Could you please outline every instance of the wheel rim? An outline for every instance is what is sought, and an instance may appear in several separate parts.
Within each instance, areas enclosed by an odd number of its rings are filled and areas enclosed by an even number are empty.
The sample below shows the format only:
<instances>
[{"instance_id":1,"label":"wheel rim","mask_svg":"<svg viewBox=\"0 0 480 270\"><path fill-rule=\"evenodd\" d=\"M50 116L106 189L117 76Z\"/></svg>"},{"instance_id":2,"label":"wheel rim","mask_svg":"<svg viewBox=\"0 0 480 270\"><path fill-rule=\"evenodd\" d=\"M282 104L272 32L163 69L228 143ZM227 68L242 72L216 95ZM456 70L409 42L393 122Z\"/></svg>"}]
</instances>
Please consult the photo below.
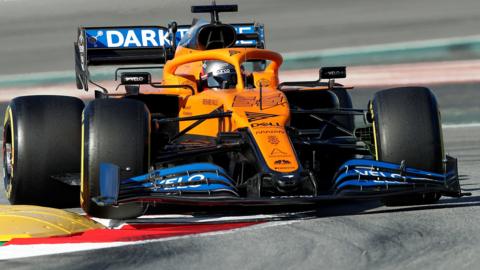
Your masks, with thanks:
<instances>
[{"instance_id":1,"label":"wheel rim","mask_svg":"<svg viewBox=\"0 0 480 270\"><path fill-rule=\"evenodd\" d=\"M12 147L11 143L4 143L3 160L3 168L4 180L5 190L9 193L12 183L12 176L11 178L13 167L12 151Z\"/></svg>"}]
</instances>

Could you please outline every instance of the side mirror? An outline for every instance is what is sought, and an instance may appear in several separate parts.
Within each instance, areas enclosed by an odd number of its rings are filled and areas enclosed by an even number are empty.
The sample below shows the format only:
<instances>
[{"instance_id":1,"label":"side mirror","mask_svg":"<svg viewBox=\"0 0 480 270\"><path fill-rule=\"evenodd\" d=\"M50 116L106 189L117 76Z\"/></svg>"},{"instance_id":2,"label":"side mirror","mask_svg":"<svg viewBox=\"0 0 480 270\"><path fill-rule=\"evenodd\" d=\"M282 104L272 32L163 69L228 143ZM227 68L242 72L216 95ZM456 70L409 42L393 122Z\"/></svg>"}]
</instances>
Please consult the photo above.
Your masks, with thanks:
<instances>
[{"instance_id":1,"label":"side mirror","mask_svg":"<svg viewBox=\"0 0 480 270\"><path fill-rule=\"evenodd\" d=\"M337 67L324 67L320 68L319 73L320 80L321 79L331 79L346 78L346 67L344 66L341 66Z\"/></svg>"},{"instance_id":2,"label":"side mirror","mask_svg":"<svg viewBox=\"0 0 480 270\"><path fill-rule=\"evenodd\" d=\"M150 84L151 82L151 74L148 72L123 72L125 73L121 73L121 84L124 85L131 85Z\"/></svg>"}]
</instances>

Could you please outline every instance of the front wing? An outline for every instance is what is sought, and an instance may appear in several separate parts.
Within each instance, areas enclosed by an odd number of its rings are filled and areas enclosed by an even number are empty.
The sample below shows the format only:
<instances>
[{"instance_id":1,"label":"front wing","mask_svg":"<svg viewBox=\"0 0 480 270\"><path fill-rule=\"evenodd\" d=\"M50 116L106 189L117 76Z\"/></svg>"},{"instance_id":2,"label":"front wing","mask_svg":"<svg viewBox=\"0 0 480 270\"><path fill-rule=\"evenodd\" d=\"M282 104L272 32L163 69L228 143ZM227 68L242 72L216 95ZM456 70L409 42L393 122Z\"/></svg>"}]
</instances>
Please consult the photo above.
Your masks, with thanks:
<instances>
[{"instance_id":1,"label":"front wing","mask_svg":"<svg viewBox=\"0 0 480 270\"><path fill-rule=\"evenodd\" d=\"M467 194L462 193L460 187L456 159L448 156L444 163L444 173L437 173L419 170L407 167L404 163L398 164L365 159L352 159L343 164L339 169L335 177L335 183L330 192L315 196L290 196L252 197L240 197L234 182L221 167L208 163L197 163L156 170L146 174L126 179L120 179L121 168L113 164L103 163L100 167L100 196L91 199L100 206L115 206L121 204L136 202L204 206L226 206L230 205L241 206L284 205L309 204L324 201L382 198L392 196L418 194L435 192L446 196L459 197Z\"/></svg>"}]
</instances>

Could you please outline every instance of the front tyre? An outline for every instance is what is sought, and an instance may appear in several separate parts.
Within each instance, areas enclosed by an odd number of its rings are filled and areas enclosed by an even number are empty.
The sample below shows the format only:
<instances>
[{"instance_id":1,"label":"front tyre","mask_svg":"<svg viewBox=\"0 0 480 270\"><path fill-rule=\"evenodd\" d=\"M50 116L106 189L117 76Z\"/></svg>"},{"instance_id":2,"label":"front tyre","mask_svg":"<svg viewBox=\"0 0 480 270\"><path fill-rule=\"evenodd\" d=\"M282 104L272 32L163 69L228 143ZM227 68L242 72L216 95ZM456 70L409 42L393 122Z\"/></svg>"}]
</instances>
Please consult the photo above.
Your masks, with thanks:
<instances>
[{"instance_id":1,"label":"front tyre","mask_svg":"<svg viewBox=\"0 0 480 270\"><path fill-rule=\"evenodd\" d=\"M120 180L146 173L149 165L149 154L150 114L144 103L135 100L125 99L98 99L91 102L85 109L83 123L82 165L81 184L81 206L88 215L102 218L117 219L124 219L138 217L146 211L146 207L140 203L125 204L116 207L110 206L100 207L93 202L92 198L99 196L99 166L101 162L117 164L121 169L129 168L129 170L120 170Z\"/></svg>"},{"instance_id":2,"label":"front tyre","mask_svg":"<svg viewBox=\"0 0 480 270\"><path fill-rule=\"evenodd\" d=\"M62 183L56 179L69 175L77 175L80 171L79 161L80 155L81 115L84 105L79 98L64 96L25 96L13 99L6 110L3 134L3 154L4 182L7 198L11 204L32 204L44 206L67 207L78 206L78 187L72 186Z\"/></svg>"},{"instance_id":3,"label":"front tyre","mask_svg":"<svg viewBox=\"0 0 480 270\"><path fill-rule=\"evenodd\" d=\"M407 166L418 169L439 173L443 173L443 160L444 156L440 115L435 97L429 89L421 87L401 87L380 91L375 94L372 104L373 115L376 156L377 160L395 163L401 163L404 159ZM441 196L437 193L424 193L424 194L390 197L382 200L387 205L427 204L438 201Z\"/></svg>"}]
</instances>

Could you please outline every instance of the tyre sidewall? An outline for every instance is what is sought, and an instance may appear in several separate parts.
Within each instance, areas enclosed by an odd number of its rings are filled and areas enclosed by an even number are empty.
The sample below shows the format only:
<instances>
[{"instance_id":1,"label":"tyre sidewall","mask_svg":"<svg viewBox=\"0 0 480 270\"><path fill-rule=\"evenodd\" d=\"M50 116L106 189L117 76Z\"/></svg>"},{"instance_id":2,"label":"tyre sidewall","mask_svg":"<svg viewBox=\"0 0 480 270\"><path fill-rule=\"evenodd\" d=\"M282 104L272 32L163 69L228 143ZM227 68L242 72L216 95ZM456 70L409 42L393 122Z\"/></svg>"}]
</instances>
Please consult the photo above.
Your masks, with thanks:
<instances>
[{"instance_id":1,"label":"tyre sidewall","mask_svg":"<svg viewBox=\"0 0 480 270\"><path fill-rule=\"evenodd\" d=\"M99 166L102 162L115 164L124 169L129 166L129 171L121 170L120 179L124 179L146 173L149 165L149 146L150 122L148 109L143 103L135 100L121 99L99 99L91 102L84 111L83 128L84 143L82 147L82 184L81 197L82 207L89 215L103 218L124 219L140 216L145 212L145 206L140 203L130 203L114 207L110 206L100 207L91 200L100 194L99 187Z\"/></svg>"},{"instance_id":2,"label":"tyre sidewall","mask_svg":"<svg viewBox=\"0 0 480 270\"><path fill-rule=\"evenodd\" d=\"M7 135L12 143L13 166L10 193L7 189L7 197L12 204L33 204L45 206L66 207L78 206L78 187L68 185L55 180L51 176L67 173L78 173L80 169L78 160L80 156L80 145L81 115L84 105L78 98L62 96L30 96L14 98L7 109L4 127L4 148Z\"/></svg>"}]
</instances>

